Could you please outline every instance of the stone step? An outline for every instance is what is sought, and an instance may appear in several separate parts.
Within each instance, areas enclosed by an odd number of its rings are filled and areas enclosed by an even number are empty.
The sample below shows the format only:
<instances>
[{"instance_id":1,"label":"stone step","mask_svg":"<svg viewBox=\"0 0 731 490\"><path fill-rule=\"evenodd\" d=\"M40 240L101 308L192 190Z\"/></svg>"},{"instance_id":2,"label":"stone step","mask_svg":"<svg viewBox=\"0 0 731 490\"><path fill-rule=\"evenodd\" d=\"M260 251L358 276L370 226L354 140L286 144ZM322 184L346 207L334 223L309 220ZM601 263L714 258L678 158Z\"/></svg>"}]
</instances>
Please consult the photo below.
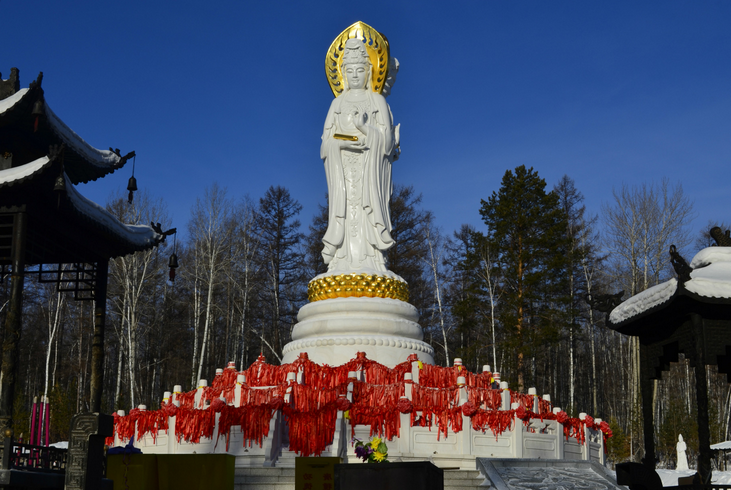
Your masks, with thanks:
<instances>
[{"instance_id":1,"label":"stone step","mask_svg":"<svg viewBox=\"0 0 731 490\"><path fill-rule=\"evenodd\" d=\"M294 468L260 468L262 467L250 468L242 467L235 469L235 490L254 490L258 489L265 490L294 490L295 471Z\"/></svg>"},{"instance_id":2,"label":"stone step","mask_svg":"<svg viewBox=\"0 0 731 490\"><path fill-rule=\"evenodd\" d=\"M444 490L479 490L481 485L484 481L484 479L477 470L444 470Z\"/></svg>"},{"instance_id":3,"label":"stone step","mask_svg":"<svg viewBox=\"0 0 731 490\"><path fill-rule=\"evenodd\" d=\"M293 480L295 476L295 468L276 468L278 467L271 468L257 467L249 468L245 467L235 468L235 474L238 478L239 475L246 476L270 476L274 475L284 477L288 477Z\"/></svg>"},{"instance_id":4,"label":"stone step","mask_svg":"<svg viewBox=\"0 0 731 490\"><path fill-rule=\"evenodd\" d=\"M294 490L295 469L291 468L259 468L235 468L235 490ZM444 470L444 490L480 490L479 486L484 480L478 470Z\"/></svg>"},{"instance_id":5,"label":"stone step","mask_svg":"<svg viewBox=\"0 0 731 490\"><path fill-rule=\"evenodd\" d=\"M475 470L444 470L444 481L451 480L474 479L481 477L479 471Z\"/></svg>"},{"instance_id":6,"label":"stone step","mask_svg":"<svg viewBox=\"0 0 731 490\"><path fill-rule=\"evenodd\" d=\"M259 483L257 484L253 483L249 484L243 483L235 483L234 490L254 490L258 489L265 490L294 490L295 486L294 482L290 483L285 483L263 484Z\"/></svg>"}]
</instances>

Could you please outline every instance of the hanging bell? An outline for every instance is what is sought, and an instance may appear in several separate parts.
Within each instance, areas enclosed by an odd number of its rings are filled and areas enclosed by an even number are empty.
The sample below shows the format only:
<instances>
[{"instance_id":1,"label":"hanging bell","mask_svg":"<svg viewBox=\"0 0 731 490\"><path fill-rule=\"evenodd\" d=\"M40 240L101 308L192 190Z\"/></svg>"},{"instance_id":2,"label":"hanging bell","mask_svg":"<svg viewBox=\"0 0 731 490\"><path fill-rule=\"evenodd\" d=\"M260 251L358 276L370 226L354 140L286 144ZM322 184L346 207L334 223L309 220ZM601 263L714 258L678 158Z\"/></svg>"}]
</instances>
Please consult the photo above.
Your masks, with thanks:
<instances>
[{"instance_id":1,"label":"hanging bell","mask_svg":"<svg viewBox=\"0 0 731 490\"><path fill-rule=\"evenodd\" d=\"M66 182L63 173L62 174L58 176L55 180L54 187L54 191L62 192L66 192Z\"/></svg>"},{"instance_id":2,"label":"hanging bell","mask_svg":"<svg viewBox=\"0 0 731 490\"><path fill-rule=\"evenodd\" d=\"M34 116L39 116L44 115L44 104L43 99L38 98L34 104L33 109L31 114Z\"/></svg>"},{"instance_id":3,"label":"hanging bell","mask_svg":"<svg viewBox=\"0 0 731 490\"><path fill-rule=\"evenodd\" d=\"M176 253L172 253L169 259L169 269L170 267L169 275L170 281L174 281L176 273L175 274L175 270L179 267L177 254Z\"/></svg>"},{"instance_id":4,"label":"hanging bell","mask_svg":"<svg viewBox=\"0 0 731 490\"><path fill-rule=\"evenodd\" d=\"M33 109L31 115L35 116L34 121L34 133L38 131L39 121L40 116L44 115L44 104L43 100L39 98L34 104Z\"/></svg>"},{"instance_id":5,"label":"hanging bell","mask_svg":"<svg viewBox=\"0 0 731 490\"><path fill-rule=\"evenodd\" d=\"M133 176L131 176L128 182L127 190L129 191L128 200L129 204L131 204L133 199L133 192L138 190L136 178Z\"/></svg>"}]
</instances>

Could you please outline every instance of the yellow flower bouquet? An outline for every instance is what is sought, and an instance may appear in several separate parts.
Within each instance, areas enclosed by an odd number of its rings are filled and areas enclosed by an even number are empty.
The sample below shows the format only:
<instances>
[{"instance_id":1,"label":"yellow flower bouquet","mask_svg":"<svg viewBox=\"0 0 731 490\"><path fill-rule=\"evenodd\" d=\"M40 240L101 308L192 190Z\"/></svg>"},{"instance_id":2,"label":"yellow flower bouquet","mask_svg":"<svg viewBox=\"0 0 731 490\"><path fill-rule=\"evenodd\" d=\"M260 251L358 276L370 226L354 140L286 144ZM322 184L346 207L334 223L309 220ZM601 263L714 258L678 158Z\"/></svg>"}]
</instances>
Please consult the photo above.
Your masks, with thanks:
<instances>
[{"instance_id":1,"label":"yellow flower bouquet","mask_svg":"<svg viewBox=\"0 0 731 490\"><path fill-rule=\"evenodd\" d=\"M370 463L377 463L388 462L387 457L388 448L384 441L378 437L373 437L367 444L357 439L353 439L355 446L355 453L357 457L363 459L363 461Z\"/></svg>"}]
</instances>

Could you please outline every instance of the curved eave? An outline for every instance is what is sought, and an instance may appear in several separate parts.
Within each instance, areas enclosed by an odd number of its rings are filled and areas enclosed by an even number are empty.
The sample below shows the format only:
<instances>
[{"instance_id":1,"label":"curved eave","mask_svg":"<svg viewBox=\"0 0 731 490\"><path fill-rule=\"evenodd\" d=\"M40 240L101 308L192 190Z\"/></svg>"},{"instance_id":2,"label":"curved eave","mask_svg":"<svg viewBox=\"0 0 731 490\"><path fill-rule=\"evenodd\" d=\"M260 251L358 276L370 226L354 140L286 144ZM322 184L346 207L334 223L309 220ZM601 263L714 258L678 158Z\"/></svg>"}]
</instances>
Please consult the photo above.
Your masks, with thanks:
<instances>
[{"instance_id":1,"label":"curved eave","mask_svg":"<svg viewBox=\"0 0 731 490\"><path fill-rule=\"evenodd\" d=\"M11 127L28 135L28 140L33 141L39 154L45 154L50 146L64 144L66 148L64 162L66 173L74 184L90 182L105 176L124 166L127 160L110 150L101 150L93 147L70 128L53 112L45 101L42 87L32 83L30 88L20 90L15 94L0 101L0 127ZM31 113L37 100L44 100L44 112L42 117L38 117L36 129L36 117Z\"/></svg>"},{"instance_id":2,"label":"curved eave","mask_svg":"<svg viewBox=\"0 0 731 490\"><path fill-rule=\"evenodd\" d=\"M3 170L0 170L0 188L11 187L16 185L20 185L29 180L43 173L53 162L53 157L44 156L32 162L21 166Z\"/></svg>"},{"instance_id":3,"label":"curved eave","mask_svg":"<svg viewBox=\"0 0 731 490\"><path fill-rule=\"evenodd\" d=\"M687 319L690 313L699 313L705 318L727 319L731 313L731 298L706 296L691 291L681 284L675 289L674 293L661 302L654 305L620 321L612 321L611 314L608 323L608 327L622 334L636 336L642 336L666 333L678 326ZM616 309L623 306L619 305Z\"/></svg>"},{"instance_id":4,"label":"curved eave","mask_svg":"<svg viewBox=\"0 0 731 490\"><path fill-rule=\"evenodd\" d=\"M126 255L134 252L148 250L158 245L163 241L164 237L156 232L148 225L131 225L122 223L104 208L86 198L79 193L72 184L69 178L65 176L67 180L67 199L79 216L108 233L125 245L119 248L124 250L116 253L113 257Z\"/></svg>"},{"instance_id":5,"label":"curved eave","mask_svg":"<svg viewBox=\"0 0 731 490\"><path fill-rule=\"evenodd\" d=\"M0 100L0 117L3 117L7 113L14 107L24 98L26 94L30 89L26 88L20 90L14 94L4 99Z\"/></svg>"},{"instance_id":6,"label":"curved eave","mask_svg":"<svg viewBox=\"0 0 731 490\"><path fill-rule=\"evenodd\" d=\"M72 165L65 163L66 172L73 183L86 183L112 173L117 169L123 167L126 161L110 150L101 150L93 147L65 124L50 108L48 104L44 104L46 117L45 122L60 141L66 145L66 151L72 150L78 157L79 163Z\"/></svg>"}]
</instances>

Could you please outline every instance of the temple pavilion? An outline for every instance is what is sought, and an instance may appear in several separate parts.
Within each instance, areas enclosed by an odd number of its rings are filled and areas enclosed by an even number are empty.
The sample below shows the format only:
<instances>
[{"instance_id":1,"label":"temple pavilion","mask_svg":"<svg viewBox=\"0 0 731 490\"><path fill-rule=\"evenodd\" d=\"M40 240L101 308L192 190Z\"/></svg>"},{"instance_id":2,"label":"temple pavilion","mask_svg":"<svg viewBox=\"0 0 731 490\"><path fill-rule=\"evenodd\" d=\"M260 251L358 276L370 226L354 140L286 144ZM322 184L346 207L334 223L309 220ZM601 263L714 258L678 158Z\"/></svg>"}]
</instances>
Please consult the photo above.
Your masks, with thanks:
<instances>
[{"instance_id":1,"label":"temple pavilion","mask_svg":"<svg viewBox=\"0 0 731 490\"><path fill-rule=\"evenodd\" d=\"M3 274L11 274L11 292L4 328L0 409L0 423L8 424L12 415L18 360L18 350L22 321L22 294L25 274L36 274L41 281L55 283L64 291L73 291L76 299L95 301L95 322L92 352L91 395L91 412L100 412L103 367L106 290L109 259L158 246L171 231L165 233L157 226L124 224L100 206L84 197L76 188L77 184L97 180L121 168L134 156L134 151L122 156L119 150L101 150L91 146L65 124L51 109L45 99L42 87L42 73L26 88L21 89L17 69L13 68L7 81L0 78L0 265Z\"/></svg>"}]
</instances>

